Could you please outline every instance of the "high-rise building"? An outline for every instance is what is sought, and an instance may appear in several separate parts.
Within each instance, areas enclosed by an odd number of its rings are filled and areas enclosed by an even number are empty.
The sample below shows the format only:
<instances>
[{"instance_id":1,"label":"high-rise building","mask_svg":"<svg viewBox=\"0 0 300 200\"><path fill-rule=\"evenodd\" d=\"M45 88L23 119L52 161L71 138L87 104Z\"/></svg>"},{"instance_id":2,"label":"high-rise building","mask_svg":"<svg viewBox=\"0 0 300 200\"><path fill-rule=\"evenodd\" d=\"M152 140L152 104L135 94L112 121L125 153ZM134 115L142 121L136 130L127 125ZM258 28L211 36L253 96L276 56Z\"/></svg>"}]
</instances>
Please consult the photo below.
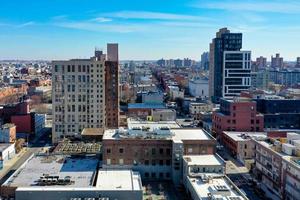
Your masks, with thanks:
<instances>
[{"instance_id":1,"label":"high-rise building","mask_svg":"<svg viewBox=\"0 0 300 200\"><path fill-rule=\"evenodd\" d=\"M266 58L262 56L261 56L257 58L256 57L255 67L255 71L258 71L260 69L265 69L267 66L267 58Z\"/></svg>"},{"instance_id":2,"label":"high-rise building","mask_svg":"<svg viewBox=\"0 0 300 200\"><path fill-rule=\"evenodd\" d=\"M184 58L183 63L184 68L185 67L189 67L192 66L192 60L188 58Z\"/></svg>"},{"instance_id":3,"label":"high-rise building","mask_svg":"<svg viewBox=\"0 0 300 200\"><path fill-rule=\"evenodd\" d=\"M182 67L183 65L183 60L179 59L175 59L177 60L174 60L174 63L175 67Z\"/></svg>"},{"instance_id":4,"label":"high-rise building","mask_svg":"<svg viewBox=\"0 0 300 200\"><path fill-rule=\"evenodd\" d=\"M107 60L105 63L105 99L106 121L106 127L111 128L117 128L119 125L119 71L118 50L118 44L108 44L107 47Z\"/></svg>"},{"instance_id":5,"label":"high-rise building","mask_svg":"<svg viewBox=\"0 0 300 200\"><path fill-rule=\"evenodd\" d=\"M300 57L297 57L296 62L295 68L296 66L296 68L300 68Z\"/></svg>"},{"instance_id":6,"label":"high-rise building","mask_svg":"<svg viewBox=\"0 0 300 200\"><path fill-rule=\"evenodd\" d=\"M118 102L118 48L117 44L108 44L108 53L107 60L105 55L102 51L96 50L95 52L95 56L88 59L75 59L63 61L52 61L52 91L53 113L53 118L52 139L54 143L58 142L61 138L68 137L75 137L79 135L84 128L103 128L107 126L118 126L118 118L119 111Z\"/></svg>"},{"instance_id":7,"label":"high-rise building","mask_svg":"<svg viewBox=\"0 0 300 200\"><path fill-rule=\"evenodd\" d=\"M283 69L284 65L282 56L281 58L279 53L278 52L274 58L272 55L271 60L271 66L272 68L276 68Z\"/></svg>"},{"instance_id":8,"label":"high-rise building","mask_svg":"<svg viewBox=\"0 0 300 200\"><path fill-rule=\"evenodd\" d=\"M230 33L230 31L226 28L222 28L216 34L216 38L213 39L211 45L210 43L209 61L210 77L209 92L213 102L215 103L219 102L220 98L224 95L222 94L223 90L223 63L224 51L239 51L242 47L242 34L240 33Z\"/></svg>"},{"instance_id":9,"label":"high-rise building","mask_svg":"<svg viewBox=\"0 0 300 200\"><path fill-rule=\"evenodd\" d=\"M202 70L209 70L209 52L204 52L201 56L201 66L200 66Z\"/></svg>"},{"instance_id":10,"label":"high-rise building","mask_svg":"<svg viewBox=\"0 0 300 200\"><path fill-rule=\"evenodd\" d=\"M229 98L237 96L240 96L241 91L248 90L251 86L251 52L249 51L224 51L223 68L223 84L222 88L223 90L223 94L222 94L224 98Z\"/></svg>"}]
</instances>

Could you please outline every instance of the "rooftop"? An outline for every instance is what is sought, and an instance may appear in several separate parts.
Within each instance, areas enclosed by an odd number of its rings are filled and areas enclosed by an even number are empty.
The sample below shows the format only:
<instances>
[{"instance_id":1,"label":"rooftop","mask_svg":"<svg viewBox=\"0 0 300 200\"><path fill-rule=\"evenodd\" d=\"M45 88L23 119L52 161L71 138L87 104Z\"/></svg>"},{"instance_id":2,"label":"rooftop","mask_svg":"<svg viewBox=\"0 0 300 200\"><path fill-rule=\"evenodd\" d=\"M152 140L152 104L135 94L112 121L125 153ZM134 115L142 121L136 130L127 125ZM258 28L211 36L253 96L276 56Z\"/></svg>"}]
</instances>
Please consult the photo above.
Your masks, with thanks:
<instances>
[{"instance_id":1,"label":"rooftop","mask_svg":"<svg viewBox=\"0 0 300 200\"><path fill-rule=\"evenodd\" d=\"M5 143L0 143L0 152L1 152L8 148L10 146L15 144Z\"/></svg>"},{"instance_id":2,"label":"rooftop","mask_svg":"<svg viewBox=\"0 0 300 200\"><path fill-rule=\"evenodd\" d=\"M224 165L225 162L224 161L220 156L216 155L194 155L190 156L183 156L183 158L188 164L189 165L194 165L209 166Z\"/></svg>"},{"instance_id":3,"label":"rooftop","mask_svg":"<svg viewBox=\"0 0 300 200\"><path fill-rule=\"evenodd\" d=\"M202 129L195 129L193 128L189 129L181 128L169 129L165 129L157 130L153 132L148 130L144 130L144 131L140 129L138 130L118 129L109 129L105 131L103 138L103 140L108 139L128 139L132 138L137 139L166 139L178 141L185 140L214 140L214 138L209 134Z\"/></svg>"},{"instance_id":4,"label":"rooftop","mask_svg":"<svg viewBox=\"0 0 300 200\"><path fill-rule=\"evenodd\" d=\"M226 199L231 200L247 200L247 197L241 193L241 191L225 176L221 176L219 177L215 177L207 181L203 180L200 178L194 178L188 177L188 181L192 186L195 192L199 199L204 200L214 199L211 197L214 196L216 200L217 199L225 199L224 197L228 197Z\"/></svg>"},{"instance_id":5,"label":"rooftop","mask_svg":"<svg viewBox=\"0 0 300 200\"><path fill-rule=\"evenodd\" d=\"M243 132L227 131L222 132L233 140L236 141L246 141L252 139L250 138L254 138L258 140L262 140L267 138L267 134L264 132Z\"/></svg>"},{"instance_id":6,"label":"rooftop","mask_svg":"<svg viewBox=\"0 0 300 200\"><path fill-rule=\"evenodd\" d=\"M149 128L150 131L154 131L152 130L162 127L176 128L180 128L179 124L175 121L161 121L157 122L141 120L136 120L132 118L129 118L127 119L128 129L131 129L137 127L143 128L141 127L147 128L145 127Z\"/></svg>"},{"instance_id":7,"label":"rooftop","mask_svg":"<svg viewBox=\"0 0 300 200\"><path fill-rule=\"evenodd\" d=\"M12 123L7 123L3 125L2 128L9 128L16 127L16 125Z\"/></svg>"},{"instance_id":8,"label":"rooftop","mask_svg":"<svg viewBox=\"0 0 300 200\"><path fill-rule=\"evenodd\" d=\"M166 108L165 104L158 104L142 103L129 103L128 105L128 109L162 109Z\"/></svg>"},{"instance_id":9,"label":"rooftop","mask_svg":"<svg viewBox=\"0 0 300 200\"><path fill-rule=\"evenodd\" d=\"M114 170L110 169L108 170L102 169L98 171L98 176L96 186L97 189L104 190L125 190L129 191L138 190L142 190L142 185L139 173L131 171L132 170Z\"/></svg>"},{"instance_id":10,"label":"rooftop","mask_svg":"<svg viewBox=\"0 0 300 200\"><path fill-rule=\"evenodd\" d=\"M95 157L81 157L57 156L50 155L52 156L33 156L22 165L3 185L9 186L22 187L43 186L52 187L92 187L93 184L94 174L99 160Z\"/></svg>"},{"instance_id":11,"label":"rooftop","mask_svg":"<svg viewBox=\"0 0 300 200\"><path fill-rule=\"evenodd\" d=\"M102 128L84 128L81 133L81 135L94 135L92 136L97 135L103 135L104 129Z\"/></svg>"}]
</instances>

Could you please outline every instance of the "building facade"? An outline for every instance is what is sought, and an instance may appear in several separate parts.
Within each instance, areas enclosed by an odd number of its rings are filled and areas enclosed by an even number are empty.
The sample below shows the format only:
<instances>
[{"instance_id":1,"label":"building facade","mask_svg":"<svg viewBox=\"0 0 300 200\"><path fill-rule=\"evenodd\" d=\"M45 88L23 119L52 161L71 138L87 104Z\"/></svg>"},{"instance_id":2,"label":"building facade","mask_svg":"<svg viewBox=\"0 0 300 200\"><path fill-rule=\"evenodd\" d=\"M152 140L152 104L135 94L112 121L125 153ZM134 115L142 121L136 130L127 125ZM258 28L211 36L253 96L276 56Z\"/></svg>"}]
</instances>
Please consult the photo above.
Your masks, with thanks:
<instances>
[{"instance_id":1,"label":"building facade","mask_svg":"<svg viewBox=\"0 0 300 200\"><path fill-rule=\"evenodd\" d=\"M242 34L240 33L230 33L230 31L226 28L222 28L216 33L216 37L213 39L211 45L210 43L210 48L209 57L210 55L209 64L210 77L209 80L209 95L212 99L213 102L219 102L220 98L224 95L222 95L223 90L222 85L223 87L223 61L224 51L239 51L242 47Z\"/></svg>"},{"instance_id":2,"label":"building facade","mask_svg":"<svg viewBox=\"0 0 300 200\"><path fill-rule=\"evenodd\" d=\"M220 109L213 112L212 122L212 126L213 132L218 139L222 135L223 131L250 131L255 132L253 131L259 132L263 131L264 127L264 120L263 115L257 113L256 102L250 99L246 98L236 98L232 100L221 99L220 105Z\"/></svg>"},{"instance_id":3,"label":"building facade","mask_svg":"<svg viewBox=\"0 0 300 200\"><path fill-rule=\"evenodd\" d=\"M268 129L300 129L300 100L290 99L254 99L257 103L257 111L264 115L264 127Z\"/></svg>"},{"instance_id":4,"label":"building facade","mask_svg":"<svg viewBox=\"0 0 300 200\"><path fill-rule=\"evenodd\" d=\"M106 127L111 128L117 128L119 125L119 100L120 102L119 95L119 67L118 48L118 44L107 44L107 61L105 61L105 108L106 120L105 118L106 123Z\"/></svg>"},{"instance_id":5,"label":"building facade","mask_svg":"<svg viewBox=\"0 0 300 200\"><path fill-rule=\"evenodd\" d=\"M16 140L16 128L15 124L4 124L0 129L0 142L3 143L14 143Z\"/></svg>"},{"instance_id":6,"label":"building facade","mask_svg":"<svg viewBox=\"0 0 300 200\"><path fill-rule=\"evenodd\" d=\"M279 53L277 53L274 58L272 55L271 60L271 66L272 68L276 68L283 69L284 65L282 56L281 58Z\"/></svg>"},{"instance_id":7,"label":"building facade","mask_svg":"<svg viewBox=\"0 0 300 200\"><path fill-rule=\"evenodd\" d=\"M237 96L240 96L241 91L243 91L248 90L251 86L251 52L249 51L224 51L223 68L223 81L222 88L223 92L222 94L223 98L229 98Z\"/></svg>"},{"instance_id":8,"label":"building facade","mask_svg":"<svg viewBox=\"0 0 300 200\"><path fill-rule=\"evenodd\" d=\"M208 98L209 94L208 92L209 86L208 79L204 77L202 78L198 76L195 77L189 80L189 91L190 95L195 97L199 97L204 98L202 99Z\"/></svg>"},{"instance_id":9,"label":"building facade","mask_svg":"<svg viewBox=\"0 0 300 200\"><path fill-rule=\"evenodd\" d=\"M103 168L113 168L117 167L122 168L130 168L140 172L142 179L151 180L172 180L176 186L180 184L182 175L182 155L200 155L215 154L215 140L207 133L200 129L172 129L157 125L159 126L150 128L136 126L128 130L120 129L115 130L113 129L105 131L103 138Z\"/></svg>"},{"instance_id":10,"label":"building facade","mask_svg":"<svg viewBox=\"0 0 300 200\"><path fill-rule=\"evenodd\" d=\"M101 128L105 127L105 56L101 51L96 51L96 56L89 59L76 59L65 61L52 61L52 91L53 113L53 118L52 139L54 144L64 137L73 137L80 134L84 128Z\"/></svg>"}]
</instances>

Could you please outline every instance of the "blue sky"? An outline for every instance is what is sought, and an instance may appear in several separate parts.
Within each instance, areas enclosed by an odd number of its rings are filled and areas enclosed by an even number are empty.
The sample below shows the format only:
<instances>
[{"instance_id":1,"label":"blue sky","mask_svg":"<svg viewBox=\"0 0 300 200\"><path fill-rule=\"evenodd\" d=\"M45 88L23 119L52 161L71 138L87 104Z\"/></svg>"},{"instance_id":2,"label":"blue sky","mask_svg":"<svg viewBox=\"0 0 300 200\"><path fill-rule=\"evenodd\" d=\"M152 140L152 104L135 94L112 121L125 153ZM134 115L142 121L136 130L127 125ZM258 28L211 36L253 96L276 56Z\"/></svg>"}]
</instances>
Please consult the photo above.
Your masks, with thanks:
<instances>
[{"instance_id":1,"label":"blue sky","mask_svg":"<svg viewBox=\"0 0 300 200\"><path fill-rule=\"evenodd\" d=\"M222 27L228 27L232 32L243 32L243 49L252 51L253 57L264 55L270 60L270 56L279 51L286 60L295 60L300 54L300 1L296 0L124 0L25 0L15 0L11 1L2 1L0 5L0 59L56 59L83 58L91 56L95 47L105 47L107 42L118 42L120 46L120 59L144 59L175 58L189 57L198 60L203 51L208 51L209 45L217 30Z\"/></svg>"}]
</instances>

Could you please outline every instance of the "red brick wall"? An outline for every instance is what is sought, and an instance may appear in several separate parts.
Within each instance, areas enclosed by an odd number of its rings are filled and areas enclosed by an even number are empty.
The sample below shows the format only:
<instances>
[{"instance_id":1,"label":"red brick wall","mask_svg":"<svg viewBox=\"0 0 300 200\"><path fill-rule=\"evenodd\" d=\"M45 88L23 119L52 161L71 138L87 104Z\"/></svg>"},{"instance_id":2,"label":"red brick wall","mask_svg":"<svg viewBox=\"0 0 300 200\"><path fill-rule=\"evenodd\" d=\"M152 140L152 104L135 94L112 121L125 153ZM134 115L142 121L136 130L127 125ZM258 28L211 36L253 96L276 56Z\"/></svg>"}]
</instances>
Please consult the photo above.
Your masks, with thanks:
<instances>
[{"instance_id":1,"label":"red brick wall","mask_svg":"<svg viewBox=\"0 0 300 200\"><path fill-rule=\"evenodd\" d=\"M231 103L230 108L230 115L225 115L219 112L213 112L213 120L212 118L213 124L213 130L218 138L221 135L223 131L253 131L251 132L259 131L263 131L264 129L264 119L262 115L258 115L256 109L256 103L254 102L234 102L236 103Z\"/></svg>"},{"instance_id":2,"label":"red brick wall","mask_svg":"<svg viewBox=\"0 0 300 200\"><path fill-rule=\"evenodd\" d=\"M106 121L106 127L111 128L118 128L119 124L119 74L119 69L118 62L109 61L105 61L105 91Z\"/></svg>"},{"instance_id":3,"label":"red brick wall","mask_svg":"<svg viewBox=\"0 0 300 200\"><path fill-rule=\"evenodd\" d=\"M32 118L30 114L26 114L28 115L16 115L11 117L11 122L15 124L16 126L16 131L19 133L31 133L33 132L32 123Z\"/></svg>"}]
</instances>

